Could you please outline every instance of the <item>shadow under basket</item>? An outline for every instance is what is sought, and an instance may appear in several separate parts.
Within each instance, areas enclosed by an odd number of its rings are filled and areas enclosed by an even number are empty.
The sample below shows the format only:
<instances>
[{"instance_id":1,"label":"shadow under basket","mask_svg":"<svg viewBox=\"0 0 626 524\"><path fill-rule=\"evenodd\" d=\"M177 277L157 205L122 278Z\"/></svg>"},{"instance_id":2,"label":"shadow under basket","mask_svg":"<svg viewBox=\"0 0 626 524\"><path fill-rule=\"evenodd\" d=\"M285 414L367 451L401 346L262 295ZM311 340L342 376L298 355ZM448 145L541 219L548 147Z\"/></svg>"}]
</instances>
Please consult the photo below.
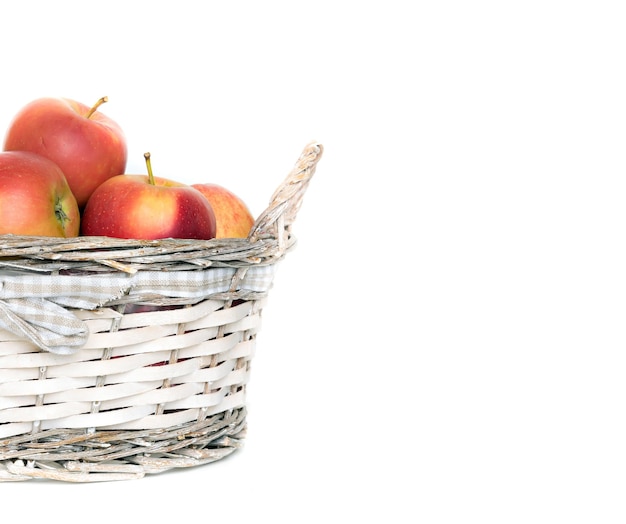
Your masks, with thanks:
<instances>
[{"instance_id":1,"label":"shadow under basket","mask_svg":"<svg viewBox=\"0 0 626 524\"><path fill-rule=\"evenodd\" d=\"M266 210L258 217L247 239L215 239L207 241L171 239L145 241L100 237L52 238L0 235L0 481L43 479L71 482L88 482L132 479L176 468L192 467L219 460L241 447L246 431L246 387L263 309L277 266L295 242L291 229L304 194L323 151L321 144L307 144L291 172L274 193Z\"/></svg>"}]
</instances>

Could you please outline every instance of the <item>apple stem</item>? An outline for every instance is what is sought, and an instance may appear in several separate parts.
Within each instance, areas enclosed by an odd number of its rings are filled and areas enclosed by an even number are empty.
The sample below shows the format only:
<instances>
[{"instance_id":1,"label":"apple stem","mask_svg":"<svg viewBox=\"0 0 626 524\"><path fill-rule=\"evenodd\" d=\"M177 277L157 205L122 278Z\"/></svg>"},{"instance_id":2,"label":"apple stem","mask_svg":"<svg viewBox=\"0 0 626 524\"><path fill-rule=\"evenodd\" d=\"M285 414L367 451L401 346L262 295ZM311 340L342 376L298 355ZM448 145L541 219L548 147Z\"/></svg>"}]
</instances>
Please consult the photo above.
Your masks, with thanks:
<instances>
[{"instance_id":1,"label":"apple stem","mask_svg":"<svg viewBox=\"0 0 626 524\"><path fill-rule=\"evenodd\" d=\"M108 101L108 97L104 96L97 101L89 111L86 116L87 120L88 119L95 113L99 106Z\"/></svg>"},{"instance_id":2,"label":"apple stem","mask_svg":"<svg viewBox=\"0 0 626 524\"><path fill-rule=\"evenodd\" d=\"M144 153L144 155L146 162L146 163L148 174L149 183L152 185L155 185L154 175L152 170L150 156L151 156L149 152Z\"/></svg>"}]
</instances>

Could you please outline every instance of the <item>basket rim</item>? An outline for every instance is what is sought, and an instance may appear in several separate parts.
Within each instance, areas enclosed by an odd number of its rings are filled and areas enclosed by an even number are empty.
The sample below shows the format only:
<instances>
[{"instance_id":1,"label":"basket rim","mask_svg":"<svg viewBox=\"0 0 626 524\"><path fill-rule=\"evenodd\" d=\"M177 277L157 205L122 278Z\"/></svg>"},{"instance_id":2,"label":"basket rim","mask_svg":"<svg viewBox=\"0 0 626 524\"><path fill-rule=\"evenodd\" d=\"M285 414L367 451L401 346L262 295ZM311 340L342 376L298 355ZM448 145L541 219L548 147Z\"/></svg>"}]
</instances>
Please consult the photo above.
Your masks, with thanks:
<instances>
[{"instance_id":1,"label":"basket rim","mask_svg":"<svg viewBox=\"0 0 626 524\"><path fill-rule=\"evenodd\" d=\"M173 262L178 258L194 259L192 263L200 267L223 264L231 266L252 265L273 262L283 256L295 243L291 230L303 198L323 151L323 145L312 141L304 149L291 171L274 192L266 209L259 215L246 238L215 238L207 240L168 238L160 239L125 239L102 236L50 237L6 234L0 236L0 267L18 268L21 260L49 261L53 265L60 262L96 262L108 267L131 273L138 269L127 266L124 261L132 259L142 267L142 263L150 259L162 261L167 256ZM36 269L26 264L22 269ZM40 265L36 270L44 270Z\"/></svg>"}]
</instances>

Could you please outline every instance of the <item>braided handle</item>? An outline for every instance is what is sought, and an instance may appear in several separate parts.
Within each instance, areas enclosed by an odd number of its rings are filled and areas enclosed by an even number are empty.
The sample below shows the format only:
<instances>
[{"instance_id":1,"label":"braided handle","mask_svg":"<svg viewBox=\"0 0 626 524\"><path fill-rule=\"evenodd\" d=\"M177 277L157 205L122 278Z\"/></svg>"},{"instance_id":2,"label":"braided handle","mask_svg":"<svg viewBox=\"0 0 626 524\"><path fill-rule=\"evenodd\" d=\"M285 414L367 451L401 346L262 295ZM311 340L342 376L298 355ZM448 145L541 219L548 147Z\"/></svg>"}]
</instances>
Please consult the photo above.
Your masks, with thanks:
<instances>
[{"instance_id":1,"label":"braided handle","mask_svg":"<svg viewBox=\"0 0 626 524\"><path fill-rule=\"evenodd\" d=\"M271 197L269 205L257 219L251 230L248 239L252 241L268 237L277 239L279 243L278 257L283 253L291 233L291 228L301 204L305 192L312 177L315 172L317 163L321 158L323 151L323 146L316 142L311 142L304 149L290 173Z\"/></svg>"}]
</instances>

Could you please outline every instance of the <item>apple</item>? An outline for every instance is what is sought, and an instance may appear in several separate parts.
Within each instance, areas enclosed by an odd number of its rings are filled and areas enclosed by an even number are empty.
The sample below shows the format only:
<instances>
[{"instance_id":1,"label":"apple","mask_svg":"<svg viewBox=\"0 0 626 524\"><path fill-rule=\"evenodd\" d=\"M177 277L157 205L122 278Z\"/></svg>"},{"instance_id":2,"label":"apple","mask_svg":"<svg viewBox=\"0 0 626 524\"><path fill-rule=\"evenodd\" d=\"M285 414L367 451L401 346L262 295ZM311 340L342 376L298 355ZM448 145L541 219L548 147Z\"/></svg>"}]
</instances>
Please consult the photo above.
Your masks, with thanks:
<instances>
[{"instance_id":1,"label":"apple","mask_svg":"<svg viewBox=\"0 0 626 524\"><path fill-rule=\"evenodd\" d=\"M107 97L100 98L92 108L72 99L47 97L34 100L22 108L13 118L6 133L3 147L5 151L30 151L41 155L55 162L62 170L77 201L79 208L83 208L92 192L107 179L125 172L127 160L127 145L125 136L119 125L109 117L98 111L99 106L108 101Z\"/></svg>"},{"instance_id":2,"label":"apple","mask_svg":"<svg viewBox=\"0 0 626 524\"><path fill-rule=\"evenodd\" d=\"M201 192L210 203L216 218L216 238L246 238L250 232L252 226L255 220L243 199L230 190L216 183L198 183L191 186Z\"/></svg>"},{"instance_id":3,"label":"apple","mask_svg":"<svg viewBox=\"0 0 626 524\"><path fill-rule=\"evenodd\" d=\"M45 157L29 152L16 151L12 152L0 152L0 234L31 235L53 237L74 237L79 234L80 224L80 212L76 200L62 171L55 163Z\"/></svg>"},{"instance_id":4,"label":"apple","mask_svg":"<svg viewBox=\"0 0 626 524\"><path fill-rule=\"evenodd\" d=\"M82 213L81 230L82 235L137 239L183 238L188 239L211 239L215 237L216 227L216 219L210 204L198 190L186 184L153 175L150 159L150 153L145 153L148 175L128 174L117 175L103 182L91 195Z\"/></svg>"}]
</instances>

